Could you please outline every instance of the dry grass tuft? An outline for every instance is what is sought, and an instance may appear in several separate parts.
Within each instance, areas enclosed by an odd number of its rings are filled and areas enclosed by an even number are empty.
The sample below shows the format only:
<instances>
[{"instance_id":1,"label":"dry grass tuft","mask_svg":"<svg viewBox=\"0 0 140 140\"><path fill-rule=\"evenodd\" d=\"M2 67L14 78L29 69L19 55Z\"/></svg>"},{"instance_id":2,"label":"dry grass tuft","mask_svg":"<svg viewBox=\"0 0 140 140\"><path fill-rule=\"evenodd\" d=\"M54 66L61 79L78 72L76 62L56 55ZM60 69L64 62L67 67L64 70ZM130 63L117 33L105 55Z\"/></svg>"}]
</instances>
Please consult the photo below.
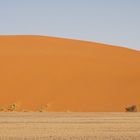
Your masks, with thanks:
<instances>
[{"instance_id":1,"label":"dry grass tuft","mask_svg":"<svg viewBox=\"0 0 140 140\"><path fill-rule=\"evenodd\" d=\"M5 112L6 110L4 107L0 107L0 112Z\"/></svg>"},{"instance_id":2,"label":"dry grass tuft","mask_svg":"<svg viewBox=\"0 0 140 140\"><path fill-rule=\"evenodd\" d=\"M20 107L17 103L12 103L14 104L10 104L7 109L9 111L18 111Z\"/></svg>"},{"instance_id":3,"label":"dry grass tuft","mask_svg":"<svg viewBox=\"0 0 140 140\"><path fill-rule=\"evenodd\" d=\"M39 112L47 112L47 106L41 106L39 110Z\"/></svg>"}]
</instances>

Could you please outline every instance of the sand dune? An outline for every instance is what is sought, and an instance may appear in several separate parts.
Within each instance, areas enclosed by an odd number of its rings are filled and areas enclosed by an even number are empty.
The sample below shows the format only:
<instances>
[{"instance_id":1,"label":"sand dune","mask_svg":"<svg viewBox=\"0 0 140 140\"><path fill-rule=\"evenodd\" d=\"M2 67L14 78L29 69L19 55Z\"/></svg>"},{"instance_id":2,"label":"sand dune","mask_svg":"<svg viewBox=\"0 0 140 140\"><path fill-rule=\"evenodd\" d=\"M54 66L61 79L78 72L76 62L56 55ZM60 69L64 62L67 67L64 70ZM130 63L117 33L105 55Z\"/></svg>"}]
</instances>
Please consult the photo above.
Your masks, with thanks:
<instances>
[{"instance_id":1,"label":"sand dune","mask_svg":"<svg viewBox=\"0 0 140 140\"><path fill-rule=\"evenodd\" d=\"M48 111L120 111L124 111L124 107L130 104L136 104L139 110L140 108L140 52L124 48L101 44L81 41L48 37L34 36L0 36L0 106L5 106L14 102L21 104L21 108L31 110L38 110L42 106L47 106Z\"/></svg>"}]
</instances>

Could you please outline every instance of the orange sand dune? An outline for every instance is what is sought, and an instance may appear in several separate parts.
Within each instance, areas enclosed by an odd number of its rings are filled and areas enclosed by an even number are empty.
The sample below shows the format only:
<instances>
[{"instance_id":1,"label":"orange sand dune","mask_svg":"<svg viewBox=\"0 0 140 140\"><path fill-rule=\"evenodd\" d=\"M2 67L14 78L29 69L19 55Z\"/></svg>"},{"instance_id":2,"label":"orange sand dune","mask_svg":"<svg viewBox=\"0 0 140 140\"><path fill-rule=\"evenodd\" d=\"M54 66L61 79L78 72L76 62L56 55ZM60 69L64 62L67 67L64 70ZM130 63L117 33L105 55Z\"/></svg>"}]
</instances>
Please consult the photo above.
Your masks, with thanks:
<instances>
[{"instance_id":1,"label":"orange sand dune","mask_svg":"<svg viewBox=\"0 0 140 140\"><path fill-rule=\"evenodd\" d=\"M124 48L101 44L81 41L48 37L34 36L0 36L0 106L5 106L14 102L19 102L23 109L34 110L38 110L42 106L48 106L48 111L68 111L66 110L75 111L124 111L124 107L131 104L136 104L140 110L140 52Z\"/></svg>"}]
</instances>

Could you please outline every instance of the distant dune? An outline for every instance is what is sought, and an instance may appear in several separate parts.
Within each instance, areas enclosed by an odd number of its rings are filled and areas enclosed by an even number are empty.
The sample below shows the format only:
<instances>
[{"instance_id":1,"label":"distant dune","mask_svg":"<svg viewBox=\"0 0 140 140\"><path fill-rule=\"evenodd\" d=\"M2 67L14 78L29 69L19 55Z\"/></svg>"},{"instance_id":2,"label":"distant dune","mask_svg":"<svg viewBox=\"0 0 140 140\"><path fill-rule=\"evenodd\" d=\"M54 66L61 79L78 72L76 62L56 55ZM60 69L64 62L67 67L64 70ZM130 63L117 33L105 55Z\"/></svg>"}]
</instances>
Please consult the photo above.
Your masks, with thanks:
<instances>
[{"instance_id":1,"label":"distant dune","mask_svg":"<svg viewBox=\"0 0 140 140\"><path fill-rule=\"evenodd\" d=\"M21 108L31 110L39 110L41 106L47 106L47 111L103 111L124 111L125 106L133 104L137 105L137 106L140 111L140 52L125 48L102 44L82 41L49 37L35 36L0 36L0 106L5 106L14 102L21 104Z\"/></svg>"}]
</instances>

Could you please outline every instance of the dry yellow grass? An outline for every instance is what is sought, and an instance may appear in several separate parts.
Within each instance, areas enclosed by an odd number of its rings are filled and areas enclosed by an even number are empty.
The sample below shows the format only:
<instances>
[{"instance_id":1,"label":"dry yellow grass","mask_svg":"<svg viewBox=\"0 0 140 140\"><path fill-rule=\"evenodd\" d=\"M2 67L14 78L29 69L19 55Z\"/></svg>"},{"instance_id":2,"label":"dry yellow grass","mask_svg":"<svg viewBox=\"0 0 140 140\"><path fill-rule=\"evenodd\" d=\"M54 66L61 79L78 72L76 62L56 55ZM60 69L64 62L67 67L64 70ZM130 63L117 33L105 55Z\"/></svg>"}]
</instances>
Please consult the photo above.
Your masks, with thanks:
<instances>
[{"instance_id":1,"label":"dry yellow grass","mask_svg":"<svg viewBox=\"0 0 140 140\"><path fill-rule=\"evenodd\" d=\"M0 140L55 140L140 140L140 113L48 113L42 112L44 113L32 112L22 113L12 112L2 113L1 111L0 116Z\"/></svg>"}]
</instances>

